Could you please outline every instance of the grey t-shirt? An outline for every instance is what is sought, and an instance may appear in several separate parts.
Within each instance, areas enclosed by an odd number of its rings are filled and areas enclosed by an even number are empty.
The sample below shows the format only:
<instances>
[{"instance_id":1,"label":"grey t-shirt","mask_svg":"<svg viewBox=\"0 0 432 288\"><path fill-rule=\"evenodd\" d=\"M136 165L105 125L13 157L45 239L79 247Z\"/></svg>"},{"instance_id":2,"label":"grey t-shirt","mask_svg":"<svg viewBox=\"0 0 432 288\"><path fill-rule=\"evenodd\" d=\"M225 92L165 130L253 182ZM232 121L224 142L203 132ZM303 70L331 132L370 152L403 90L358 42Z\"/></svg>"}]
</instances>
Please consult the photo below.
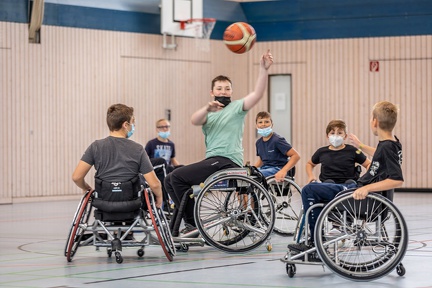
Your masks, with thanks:
<instances>
[{"instance_id":1,"label":"grey t-shirt","mask_svg":"<svg viewBox=\"0 0 432 288\"><path fill-rule=\"evenodd\" d=\"M154 169L143 146L129 139L109 136L109 137L99 140L94 141L87 149L81 159L83 161L95 167L96 171L95 177L105 181L126 181L131 179L140 173L145 174L150 172Z\"/></svg>"}]
</instances>

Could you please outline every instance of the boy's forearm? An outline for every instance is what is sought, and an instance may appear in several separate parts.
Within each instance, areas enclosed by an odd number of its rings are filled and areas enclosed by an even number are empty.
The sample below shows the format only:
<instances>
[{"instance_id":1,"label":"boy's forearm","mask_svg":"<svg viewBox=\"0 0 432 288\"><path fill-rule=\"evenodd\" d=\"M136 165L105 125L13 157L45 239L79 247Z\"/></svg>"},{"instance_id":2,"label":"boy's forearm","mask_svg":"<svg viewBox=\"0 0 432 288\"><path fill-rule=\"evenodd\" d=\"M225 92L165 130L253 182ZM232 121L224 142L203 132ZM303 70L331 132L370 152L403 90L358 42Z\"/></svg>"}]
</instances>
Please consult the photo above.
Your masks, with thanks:
<instances>
[{"instance_id":1,"label":"boy's forearm","mask_svg":"<svg viewBox=\"0 0 432 288\"><path fill-rule=\"evenodd\" d=\"M364 186L364 188L366 188L368 192L379 192L389 190L400 187L402 186L404 181L400 180L386 179L381 181L369 184Z\"/></svg>"}]
</instances>

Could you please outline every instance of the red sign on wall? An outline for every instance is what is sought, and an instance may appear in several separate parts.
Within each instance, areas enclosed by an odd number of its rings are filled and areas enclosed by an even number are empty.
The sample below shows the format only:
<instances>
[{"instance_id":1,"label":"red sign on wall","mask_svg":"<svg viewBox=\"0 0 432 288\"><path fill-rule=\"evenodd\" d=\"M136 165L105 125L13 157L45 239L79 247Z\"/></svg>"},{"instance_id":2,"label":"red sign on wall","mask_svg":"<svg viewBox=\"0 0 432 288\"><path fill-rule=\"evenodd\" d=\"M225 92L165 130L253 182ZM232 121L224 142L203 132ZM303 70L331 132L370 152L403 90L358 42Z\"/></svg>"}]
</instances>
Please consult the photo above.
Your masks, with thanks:
<instances>
[{"instance_id":1,"label":"red sign on wall","mask_svg":"<svg viewBox=\"0 0 432 288\"><path fill-rule=\"evenodd\" d=\"M370 61L370 72L379 72L379 61Z\"/></svg>"}]
</instances>

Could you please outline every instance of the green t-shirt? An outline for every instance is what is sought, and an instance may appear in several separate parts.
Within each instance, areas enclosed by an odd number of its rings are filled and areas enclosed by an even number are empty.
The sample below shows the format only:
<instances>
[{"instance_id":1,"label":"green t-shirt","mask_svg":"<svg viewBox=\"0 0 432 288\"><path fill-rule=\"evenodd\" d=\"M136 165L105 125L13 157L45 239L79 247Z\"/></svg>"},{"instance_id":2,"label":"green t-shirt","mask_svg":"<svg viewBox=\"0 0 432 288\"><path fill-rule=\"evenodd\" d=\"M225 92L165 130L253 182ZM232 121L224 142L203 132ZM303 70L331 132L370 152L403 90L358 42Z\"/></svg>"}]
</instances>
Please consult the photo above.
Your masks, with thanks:
<instances>
[{"instance_id":1,"label":"green t-shirt","mask_svg":"<svg viewBox=\"0 0 432 288\"><path fill-rule=\"evenodd\" d=\"M212 112L208 113L206 123L201 127L205 137L206 151L206 158L217 156L220 156L228 158L241 167L243 166L243 149L242 142L244 130L244 121L247 111L243 111L243 99L231 102L228 106L217 112Z\"/></svg>"}]
</instances>

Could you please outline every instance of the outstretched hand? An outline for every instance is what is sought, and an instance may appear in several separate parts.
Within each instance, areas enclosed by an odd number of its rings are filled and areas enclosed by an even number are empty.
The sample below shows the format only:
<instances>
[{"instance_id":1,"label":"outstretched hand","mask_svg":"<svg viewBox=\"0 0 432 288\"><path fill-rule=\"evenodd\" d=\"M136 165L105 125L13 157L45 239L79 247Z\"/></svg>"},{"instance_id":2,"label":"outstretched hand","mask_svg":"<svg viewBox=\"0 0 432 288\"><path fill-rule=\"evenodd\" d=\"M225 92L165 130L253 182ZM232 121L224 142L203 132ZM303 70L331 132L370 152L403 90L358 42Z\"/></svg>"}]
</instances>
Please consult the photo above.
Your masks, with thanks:
<instances>
[{"instance_id":1,"label":"outstretched hand","mask_svg":"<svg viewBox=\"0 0 432 288\"><path fill-rule=\"evenodd\" d=\"M263 54L261 60L261 65L264 69L268 70L273 63L273 57L271 53L270 52L270 48L269 50L268 48L267 53Z\"/></svg>"},{"instance_id":2,"label":"outstretched hand","mask_svg":"<svg viewBox=\"0 0 432 288\"><path fill-rule=\"evenodd\" d=\"M208 104L207 108L207 112L215 112L221 110L226 105L224 105L218 101L210 101Z\"/></svg>"},{"instance_id":3,"label":"outstretched hand","mask_svg":"<svg viewBox=\"0 0 432 288\"><path fill-rule=\"evenodd\" d=\"M349 135L348 133L348 138L351 144L357 148L359 147L361 143L359 139L358 140L357 136L351 133Z\"/></svg>"}]
</instances>

